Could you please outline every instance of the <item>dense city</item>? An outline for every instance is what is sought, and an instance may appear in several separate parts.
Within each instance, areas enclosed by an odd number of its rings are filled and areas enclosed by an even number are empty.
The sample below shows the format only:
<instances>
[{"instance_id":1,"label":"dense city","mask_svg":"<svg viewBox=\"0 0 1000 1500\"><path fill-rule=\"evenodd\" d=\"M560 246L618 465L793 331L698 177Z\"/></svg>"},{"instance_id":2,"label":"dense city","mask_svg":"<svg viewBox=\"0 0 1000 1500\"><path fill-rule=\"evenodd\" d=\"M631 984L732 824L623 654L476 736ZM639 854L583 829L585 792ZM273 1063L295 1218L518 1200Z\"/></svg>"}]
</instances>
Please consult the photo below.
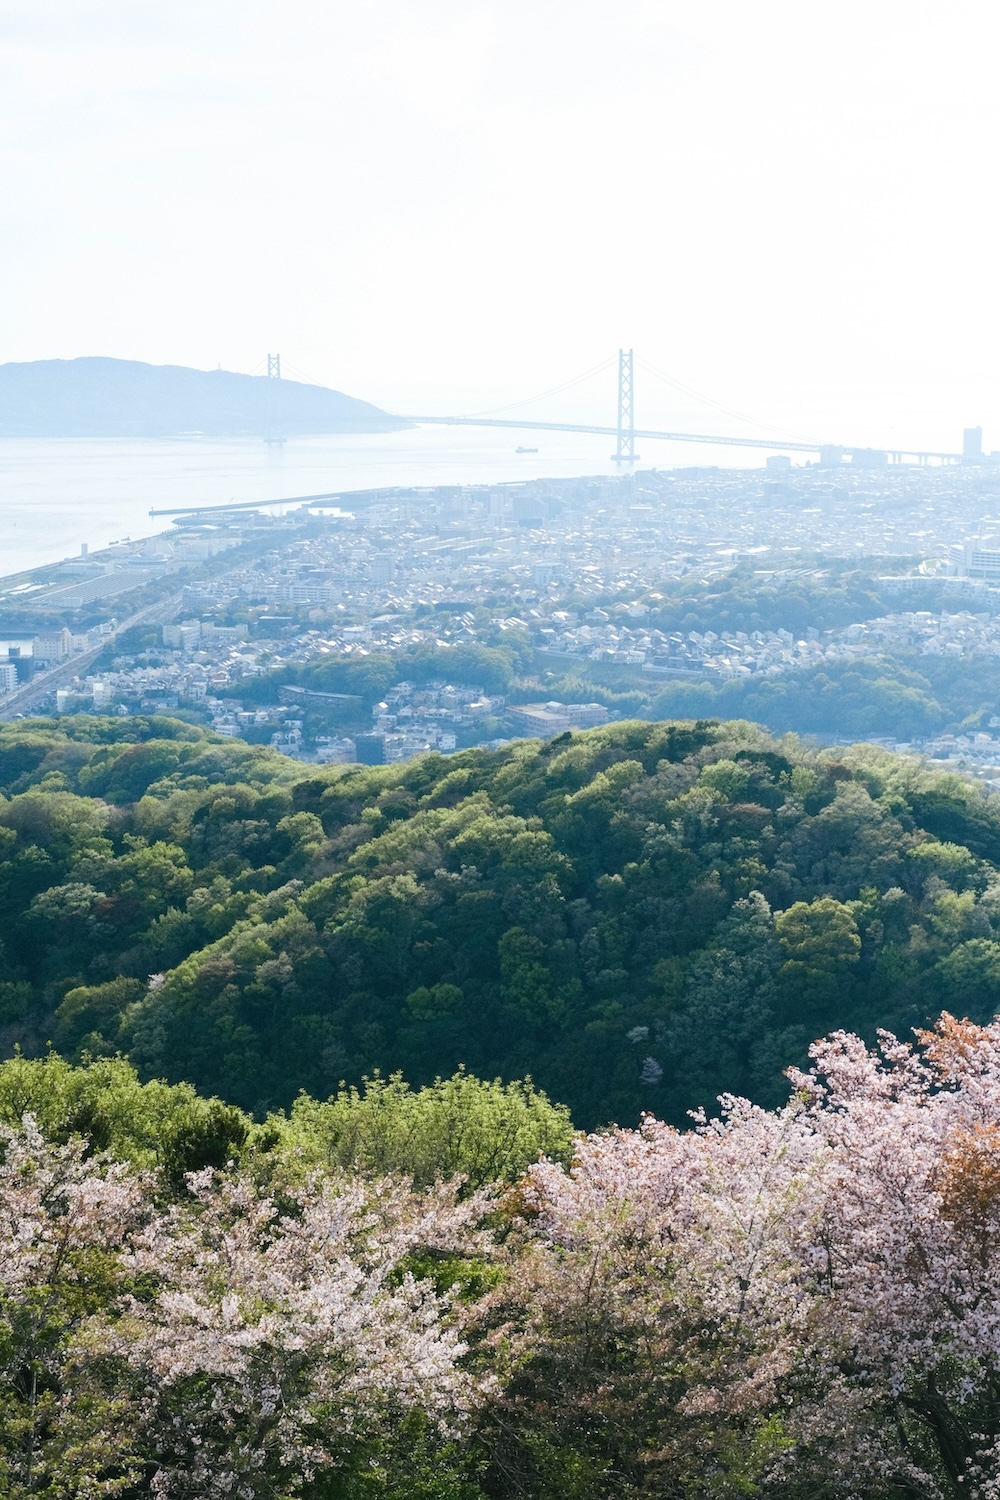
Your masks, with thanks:
<instances>
[{"instance_id":1,"label":"dense city","mask_svg":"<svg viewBox=\"0 0 1000 1500\"><path fill-rule=\"evenodd\" d=\"M389 762L527 735L548 736L626 716L649 717L661 693L681 683L728 685L840 667L900 648L916 658L1000 658L1000 552L990 551L990 530L1000 530L1000 476L991 469L840 465L756 470L644 471L620 477L350 494L273 514L263 507L178 515L171 530L7 580L0 596L0 710L7 719L31 712L168 713L312 762ZM706 628L674 607L735 573L777 596L776 616L755 629ZM868 734L888 744L991 769L1000 764L995 714L969 732ZM782 595L807 587L819 604L847 570L868 580L867 604L858 619L780 620Z\"/></svg>"}]
</instances>

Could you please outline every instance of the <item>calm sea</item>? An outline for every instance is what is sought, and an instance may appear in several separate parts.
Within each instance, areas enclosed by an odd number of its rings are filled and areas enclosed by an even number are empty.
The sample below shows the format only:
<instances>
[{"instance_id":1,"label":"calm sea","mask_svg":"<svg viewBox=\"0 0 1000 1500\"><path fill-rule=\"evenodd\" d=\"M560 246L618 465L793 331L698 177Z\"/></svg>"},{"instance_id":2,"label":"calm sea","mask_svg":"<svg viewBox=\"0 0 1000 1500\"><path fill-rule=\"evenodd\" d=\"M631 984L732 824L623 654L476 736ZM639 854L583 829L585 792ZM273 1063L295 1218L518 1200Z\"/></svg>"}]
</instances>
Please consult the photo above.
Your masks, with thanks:
<instances>
[{"instance_id":1,"label":"calm sea","mask_svg":"<svg viewBox=\"0 0 1000 1500\"><path fill-rule=\"evenodd\" d=\"M220 504L243 500L271 500L345 489L469 483L613 473L612 439L602 436L441 427L432 426L385 434L292 438L278 446L255 439L101 440L0 440L0 576L77 554L84 542L93 550L124 537L137 538L170 529L170 518L150 518L149 510L175 505ZM730 449L693 448L650 442L640 454L640 468L734 463L747 456ZM517 445L538 446L538 453L516 453Z\"/></svg>"}]
</instances>

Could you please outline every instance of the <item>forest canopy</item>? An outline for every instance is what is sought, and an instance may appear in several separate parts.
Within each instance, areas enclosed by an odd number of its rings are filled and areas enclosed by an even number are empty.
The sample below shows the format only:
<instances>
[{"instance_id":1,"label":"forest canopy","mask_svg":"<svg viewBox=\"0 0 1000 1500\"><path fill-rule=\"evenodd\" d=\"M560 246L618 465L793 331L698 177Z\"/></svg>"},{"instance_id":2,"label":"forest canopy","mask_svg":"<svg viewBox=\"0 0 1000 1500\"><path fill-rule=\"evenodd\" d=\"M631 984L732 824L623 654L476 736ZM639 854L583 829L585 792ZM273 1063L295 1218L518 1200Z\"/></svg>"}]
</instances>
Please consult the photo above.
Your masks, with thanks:
<instances>
[{"instance_id":1,"label":"forest canopy","mask_svg":"<svg viewBox=\"0 0 1000 1500\"><path fill-rule=\"evenodd\" d=\"M880 1025L904 1035L946 1009L985 1023L1000 1004L1000 814L976 786L869 747L818 752L741 722L618 723L596 730L385 767L312 767L166 719L105 720L84 716L0 728L0 916L4 938L0 1023L5 1053L129 1058L140 1079L187 1083L257 1118L290 1106L302 1089L318 1100L397 1072L417 1089L459 1071L509 1084L528 1075L582 1127L636 1122L644 1109L676 1123L726 1090L772 1106L785 1096L784 1068L804 1062L809 1040L841 1025L871 1039Z\"/></svg>"},{"instance_id":2,"label":"forest canopy","mask_svg":"<svg viewBox=\"0 0 1000 1500\"><path fill-rule=\"evenodd\" d=\"M312 767L169 720L86 717L0 726L0 1026L0 1489L14 1497L300 1500L606 1500L842 1499L996 1500L1000 1453L998 1108L1000 1087L1000 816L979 787L869 746L819 752L741 721L636 722L385 767Z\"/></svg>"}]
</instances>

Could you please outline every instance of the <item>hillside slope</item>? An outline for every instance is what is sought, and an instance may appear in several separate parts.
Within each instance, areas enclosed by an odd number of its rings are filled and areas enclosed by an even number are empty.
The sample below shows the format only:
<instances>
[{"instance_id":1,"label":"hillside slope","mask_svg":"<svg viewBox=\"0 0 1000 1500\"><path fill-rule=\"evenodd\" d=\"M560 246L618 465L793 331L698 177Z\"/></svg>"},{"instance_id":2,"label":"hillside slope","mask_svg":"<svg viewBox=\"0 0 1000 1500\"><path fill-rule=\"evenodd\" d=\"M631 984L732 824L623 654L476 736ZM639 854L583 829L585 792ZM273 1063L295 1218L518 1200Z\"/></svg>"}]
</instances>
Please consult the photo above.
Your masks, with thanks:
<instances>
[{"instance_id":1,"label":"hillside slope","mask_svg":"<svg viewBox=\"0 0 1000 1500\"><path fill-rule=\"evenodd\" d=\"M313 768L170 721L80 719L3 726L0 740L0 924L6 949L0 1004L3 1050L128 1053L143 1075L184 1080L254 1111L287 1104L302 1087L320 1097L375 1070L400 1070L416 1085L464 1065L479 1076L532 1077L583 1125L634 1121L643 1108L683 1123L686 1111L729 1089L771 1104L787 1095L781 1069L803 1059L809 1040L839 1026L871 1036L879 1024L903 1033L945 1008L983 1022L1000 1006L1000 814L975 786L869 747L817 755L743 723L621 723L603 729L382 768Z\"/></svg>"},{"instance_id":2,"label":"hillside slope","mask_svg":"<svg viewBox=\"0 0 1000 1500\"><path fill-rule=\"evenodd\" d=\"M371 404L323 387L221 371L208 371L107 358L90 358L0 364L0 437L125 437L146 438L195 433L211 436L352 433L395 430L407 425Z\"/></svg>"}]
</instances>

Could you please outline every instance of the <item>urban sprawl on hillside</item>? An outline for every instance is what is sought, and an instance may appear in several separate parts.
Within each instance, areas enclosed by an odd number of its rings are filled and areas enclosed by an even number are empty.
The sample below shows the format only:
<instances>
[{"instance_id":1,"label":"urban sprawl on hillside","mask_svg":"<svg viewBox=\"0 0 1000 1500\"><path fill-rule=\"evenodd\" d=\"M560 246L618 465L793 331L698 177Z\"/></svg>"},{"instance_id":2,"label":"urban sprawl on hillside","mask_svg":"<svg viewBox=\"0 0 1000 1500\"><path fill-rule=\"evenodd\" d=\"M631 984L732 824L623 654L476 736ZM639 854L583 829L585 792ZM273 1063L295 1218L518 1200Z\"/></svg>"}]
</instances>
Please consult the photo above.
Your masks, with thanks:
<instances>
[{"instance_id":1,"label":"urban sprawl on hillside","mask_svg":"<svg viewBox=\"0 0 1000 1500\"><path fill-rule=\"evenodd\" d=\"M867 737L980 768L988 781L1000 763L1000 704L989 704L989 675L1000 666L1000 500L1000 479L990 467L865 469L817 466L750 471L682 470L501 485L362 492L313 506L187 514L164 534L111 547L4 581L0 589L0 713L5 719L38 712L169 713L313 762L389 761L645 716L726 694L783 678L814 684L888 656L919 674L950 659L983 663L985 706L867 726ZM834 717L818 728L827 738L860 737Z\"/></svg>"}]
</instances>

